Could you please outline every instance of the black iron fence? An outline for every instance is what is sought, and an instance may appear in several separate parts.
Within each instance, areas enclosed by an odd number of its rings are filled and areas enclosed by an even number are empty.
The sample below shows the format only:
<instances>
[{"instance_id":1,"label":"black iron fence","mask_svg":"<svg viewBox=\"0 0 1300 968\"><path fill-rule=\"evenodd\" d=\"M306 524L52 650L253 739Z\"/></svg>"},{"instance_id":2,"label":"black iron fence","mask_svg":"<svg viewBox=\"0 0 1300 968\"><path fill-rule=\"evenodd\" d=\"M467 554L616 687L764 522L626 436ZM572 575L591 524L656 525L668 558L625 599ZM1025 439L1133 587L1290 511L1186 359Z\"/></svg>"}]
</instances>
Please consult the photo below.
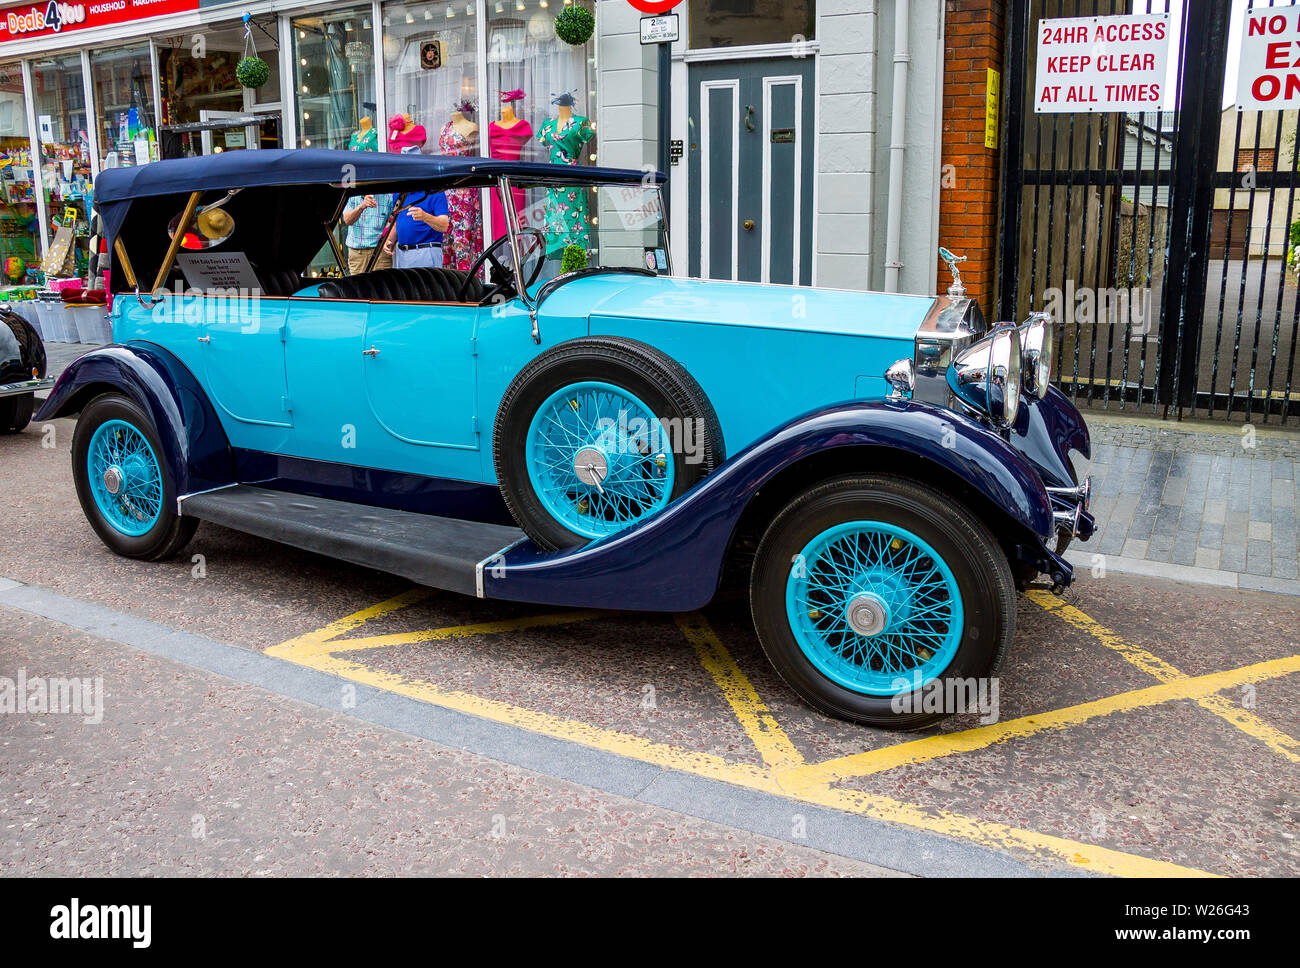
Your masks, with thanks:
<instances>
[{"instance_id":1,"label":"black iron fence","mask_svg":"<svg viewBox=\"0 0 1300 968\"><path fill-rule=\"evenodd\" d=\"M1300 318L1296 272L1288 265L1293 224L1300 224L1296 133L1298 112L1241 110L1224 97L1232 5L1222 0L1033 0L1012 3L1007 64L1002 230L998 317L1022 319L1033 309L1048 309L1062 323L1058 336L1058 380L1062 389L1084 405L1132 412L1283 423L1300 416L1296 347ZM1099 114L1039 114L1034 111L1037 24L1040 19L1170 12L1178 79L1173 110Z\"/></svg>"}]
</instances>

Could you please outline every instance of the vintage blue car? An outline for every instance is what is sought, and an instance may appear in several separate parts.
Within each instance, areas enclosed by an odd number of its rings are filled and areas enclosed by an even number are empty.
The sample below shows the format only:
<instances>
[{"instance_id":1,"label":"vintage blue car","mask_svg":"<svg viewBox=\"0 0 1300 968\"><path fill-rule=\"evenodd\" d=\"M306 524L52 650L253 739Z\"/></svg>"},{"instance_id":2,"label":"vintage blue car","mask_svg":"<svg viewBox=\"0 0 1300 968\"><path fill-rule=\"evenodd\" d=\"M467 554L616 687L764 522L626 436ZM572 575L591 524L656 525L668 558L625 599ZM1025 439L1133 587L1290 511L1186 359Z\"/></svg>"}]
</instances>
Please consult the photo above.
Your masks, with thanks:
<instances>
[{"instance_id":1,"label":"vintage blue car","mask_svg":"<svg viewBox=\"0 0 1300 968\"><path fill-rule=\"evenodd\" d=\"M54 385L54 380L46 376L46 352L39 333L26 319L8 308L0 308L0 434L20 433L29 423L33 413L35 392L47 390Z\"/></svg>"},{"instance_id":2,"label":"vintage blue car","mask_svg":"<svg viewBox=\"0 0 1300 968\"><path fill-rule=\"evenodd\" d=\"M1070 454L1090 455L1083 418L1050 383L1054 324L1045 316L989 329L957 278L947 299L674 278L666 238L661 175L482 159L305 150L262 150L103 172L94 190L110 245L114 344L85 354L62 375L36 419L79 414L72 453L76 489L90 525L117 554L153 561L179 552L204 520L470 596L580 607L683 612L706 605L729 574L747 581L757 635L780 675L811 704L833 715L879 726L917 728L941 715L899 702L935 681L993 676L1014 636L1017 586L1044 576L1058 590L1072 580L1064 544L1091 535L1087 482L1078 479ZM336 229L349 197L425 192L456 191L508 199L504 232L469 267L375 269L348 276ZM560 257L576 245L590 264L560 272Z\"/></svg>"}]
</instances>

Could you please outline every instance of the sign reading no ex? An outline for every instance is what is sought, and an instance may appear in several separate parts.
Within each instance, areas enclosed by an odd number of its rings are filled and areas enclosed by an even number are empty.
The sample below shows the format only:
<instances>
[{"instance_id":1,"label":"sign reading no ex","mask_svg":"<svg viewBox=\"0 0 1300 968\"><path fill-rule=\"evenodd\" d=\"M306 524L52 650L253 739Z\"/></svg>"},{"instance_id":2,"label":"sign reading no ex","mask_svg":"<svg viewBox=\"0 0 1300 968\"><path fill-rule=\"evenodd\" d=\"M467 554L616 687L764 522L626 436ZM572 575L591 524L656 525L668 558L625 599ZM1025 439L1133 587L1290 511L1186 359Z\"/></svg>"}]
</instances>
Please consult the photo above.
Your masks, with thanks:
<instances>
[{"instance_id":1,"label":"sign reading no ex","mask_svg":"<svg viewBox=\"0 0 1300 968\"><path fill-rule=\"evenodd\" d=\"M1300 7L1257 7L1246 9L1240 56L1237 98L1238 110L1286 110L1300 107Z\"/></svg>"},{"instance_id":2,"label":"sign reading no ex","mask_svg":"<svg viewBox=\"0 0 1300 968\"><path fill-rule=\"evenodd\" d=\"M1169 14L1042 19L1038 23L1035 104L1035 113L1063 113L1159 111L1166 94L1170 33Z\"/></svg>"}]
</instances>

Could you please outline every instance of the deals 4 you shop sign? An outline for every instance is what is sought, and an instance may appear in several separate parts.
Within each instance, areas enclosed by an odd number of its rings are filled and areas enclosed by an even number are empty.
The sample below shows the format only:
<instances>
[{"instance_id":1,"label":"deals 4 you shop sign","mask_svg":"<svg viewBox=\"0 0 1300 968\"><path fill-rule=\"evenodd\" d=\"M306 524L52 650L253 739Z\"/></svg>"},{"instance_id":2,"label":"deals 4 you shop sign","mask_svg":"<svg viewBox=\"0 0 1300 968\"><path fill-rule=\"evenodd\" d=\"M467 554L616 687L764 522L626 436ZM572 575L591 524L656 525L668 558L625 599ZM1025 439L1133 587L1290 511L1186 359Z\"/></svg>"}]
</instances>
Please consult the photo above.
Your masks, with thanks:
<instances>
[{"instance_id":1,"label":"deals 4 you shop sign","mask_svg":"<svg viewBox=\"0 0 1300 968\"><path fill-rule=\"evenodd\" d=\"M84 29L122 23L165 14L197 10L200 0L67 0L49 0L0 8L0 44L36 37L51 36Z\"/></svg>"},{"instance_id":2,"label":"deals 4 you shop sign","mask_svg":"<svg viewBox=\"0 0 1300 968\"><path fill-rule=\"evenodd\" d=\"M1167 14L1142 14L1041 20L1038 25L1035 100L1035 113L1063 113L1159 111L1166 96L1171 24Z\"/></svg>"}]
</instances>

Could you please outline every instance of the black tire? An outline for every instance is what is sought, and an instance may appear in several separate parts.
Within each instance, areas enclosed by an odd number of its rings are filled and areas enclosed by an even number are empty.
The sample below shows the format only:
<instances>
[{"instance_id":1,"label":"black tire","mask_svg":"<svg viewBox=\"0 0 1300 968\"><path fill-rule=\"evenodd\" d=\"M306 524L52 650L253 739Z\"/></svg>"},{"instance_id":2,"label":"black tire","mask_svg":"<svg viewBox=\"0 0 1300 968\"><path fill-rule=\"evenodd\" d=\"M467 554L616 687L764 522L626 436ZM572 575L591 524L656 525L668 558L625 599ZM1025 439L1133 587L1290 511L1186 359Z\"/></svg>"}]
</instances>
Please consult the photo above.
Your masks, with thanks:
<instances>
[{"instance_id":1,"label":"black tire","mask_svg":"<svg viewBox=\"0 0 1300 968\"><path fill-rule=\"evenodd\" d=\"M22 395L0 398L0 434L15 434L24 430L30 422L34 408L34 394L29 393Z\"/></svg>"},{"instance_id":2,"label":"black tire","mask_svg":"<svg viewBox=\"0 0 1300 968\"><path fill-rule=\"evenodd\" d=\"M163 450L159 436L148 414L130 398L116 394L107 394L95 398L83 409L76 425L72 446L73 473L77 494L87 520L105 545L121 556L155 562L174 556L191 540L198 524L197 519L178 515L176 511L177 496L174 482L162 454ZM159 458L163 489L162 505L157 522L144 535L132 536L119 531L107 520L95 501L90 487L87 457L90 442L96 429L108 420L122 420L132 425L144 435Z\"/></svg>"},{"instance_id":3,"label":"black tire","mask_svg":"<svg viewBox=\"0 0 1300 968\"><path fill-rule=\"evenodd\" d=\"M845 688L821 672L799 646L786 611L786 587L793 561L815 536L839 524L859 520L881 521L905 528L929 544L947 563L961 595L964 618L962 638L941 679L976 679L994 676L1015 633L1016 590L1006 556L983 523L950 497L918 482L893 476L872 474L842 477L817 485L793 499L767 529L757 552L750 587L752 615L762 648L782 678L807 702L829 715L863 724L892 729L919 729L937 722L951 712L921 712L920 690L912 692L905 711L895 712L893 696L868 695Z\"/></svg>"},{"instance_id":4,"label":"black tire","mask_svg":"<svg viewBox=\"0 0 1300 968\"><path fill-rule=\"evenodd\" d=\"M587 337L562 343L538 356L519 373L504 394L494 425L493 445L495 470L507 506L519 526L543 549L558 549L586 543L590 538L570 530L548 513L532 487L526 465L526 438L535 413L553 393L570 384L586 381L606 382L637 396L659 417L691 422L700 432L698 460L690 460L682 448L674 448L674 482L672 500L686 492L725 460L724 442L716 414L699 385L680 364L644 343L618 337Z\"/></svg>"}]
</instances>

